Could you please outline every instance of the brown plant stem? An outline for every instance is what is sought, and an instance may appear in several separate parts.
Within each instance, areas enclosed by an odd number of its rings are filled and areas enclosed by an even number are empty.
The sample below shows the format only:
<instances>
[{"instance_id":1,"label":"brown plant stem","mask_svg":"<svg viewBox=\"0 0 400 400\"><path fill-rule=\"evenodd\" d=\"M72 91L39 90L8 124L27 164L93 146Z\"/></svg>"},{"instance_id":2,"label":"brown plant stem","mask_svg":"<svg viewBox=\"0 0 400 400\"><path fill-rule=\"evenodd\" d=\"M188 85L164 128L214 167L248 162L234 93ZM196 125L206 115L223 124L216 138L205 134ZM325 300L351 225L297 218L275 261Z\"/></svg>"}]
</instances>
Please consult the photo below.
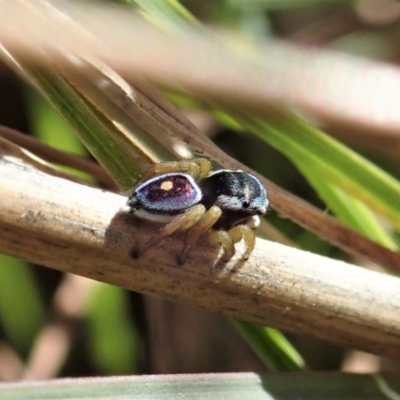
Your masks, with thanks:
<instances>
[{"instance_id":1,"label":"brown plant stem","mask_svg":"<svg viewBox=\"0 0 400 400\"><path fill-rule=\"evenodd\" d=\"M393 358L400 358L400 281L395 277L367 270L345 263L259 239L254 252L247 263L235 258L227 264L217 263L219 251L202 240L193 250L186 264L180 267L176 261L185 235L175 235L162 241L137 260L131 258L132 251L138 244L142 244L157 232L159 225L136 220L127 210L125 197L86 186L44 173L3 152L0 161L0 230L0 251L38 264L120 286L132 290L198 306L214 312L218 312L331 342L341 346L354 348Z\"/></svg>"}]
</instances>

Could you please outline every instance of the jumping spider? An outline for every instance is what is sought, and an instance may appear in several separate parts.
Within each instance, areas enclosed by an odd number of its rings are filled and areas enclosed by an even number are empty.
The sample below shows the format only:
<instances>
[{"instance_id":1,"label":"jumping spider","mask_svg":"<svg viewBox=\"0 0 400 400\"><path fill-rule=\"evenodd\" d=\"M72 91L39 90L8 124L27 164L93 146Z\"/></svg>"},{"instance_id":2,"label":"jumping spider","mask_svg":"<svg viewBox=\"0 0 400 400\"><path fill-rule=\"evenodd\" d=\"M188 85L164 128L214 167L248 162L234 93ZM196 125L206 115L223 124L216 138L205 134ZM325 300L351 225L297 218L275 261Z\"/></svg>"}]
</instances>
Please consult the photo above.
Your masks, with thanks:
<instances>
[{"instance_id":1,"label":"jumping spider","mask_svg":"<svg viewBox=\"0 0 400 400\"><path fill-rule=\"evenodd\" d=\"M222 246L224 250L223 260L228 261L236 254L234 244L244 239L246 248L242 259L248 259L255 245L254 229L259 226L260 221L258 216L266 213L269 203L265 189L256 177L240 170L235 171L222 169L212 172L210 161L204 158L199 158L186 161L166 162L153 165L139 180L128 200L128 204L137 217L161 223L166 223L153 238L148 241L135 255L138 256L151 247L155 246L162 238L171 234L176 231L190 230L179 258L180 263L184 263L189 252L202 234L208 232L210 242L216 246Z\"/></svg>"}]
</instances>

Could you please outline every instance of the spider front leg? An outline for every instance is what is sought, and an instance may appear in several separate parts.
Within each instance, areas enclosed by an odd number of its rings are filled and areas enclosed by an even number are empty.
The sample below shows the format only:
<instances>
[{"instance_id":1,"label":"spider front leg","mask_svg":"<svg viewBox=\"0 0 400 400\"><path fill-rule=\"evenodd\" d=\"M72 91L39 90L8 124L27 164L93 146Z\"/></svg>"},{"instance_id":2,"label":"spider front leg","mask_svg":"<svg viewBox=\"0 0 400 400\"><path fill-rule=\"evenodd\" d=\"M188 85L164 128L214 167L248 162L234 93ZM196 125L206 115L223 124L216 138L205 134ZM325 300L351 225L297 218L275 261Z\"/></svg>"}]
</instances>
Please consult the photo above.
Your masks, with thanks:
<instances>
[{"instance_id":1,"label":"spider front leg","mask_svg":"<svg viewBox=\"0 0 400 400\"><path fill-rule=\"evenodd\" d=\"M235 255L235 250L234 243L231 237L227 231L219 230L213 230L209 232L209 241L213 246L218 247L222 246L224 253L223 258L226 263Z\"/></svg>"},{"instance_id":2,"label":"spider front leg","mask_svg":"<svg viewBox=\"0 0 400 400\"><path fill-rule=\"evenodd\" d=\"M245 260L247 260L254 249L255 245L255 236L253 230L247 225L237 225L229 230L228 233L232 239L234 243L238 243L239 241L243 239L245 243L245 251L242 257Z\"/></svg>"},{"instance_id":3,"label":"spider front leg","mask_svg":"<svg viewBox=\"0 0 400 400\"><path fill-rule=\"evenodd\" d=\"M246 261L254 249L255 245L255 236L253 230L259 226L260 222L258 216L254 216L245 224L240 224L235 226L228 231L218 230L220 231L210 231L209 238L210 242L215 246L222 246L224 251L223 259L227 262L235 255L235 249L234 244L239 242L243 239L245 243L245 251L242 257Z\"/></svg>"},{"instance_id":4,"label":"spider front leg","mask_svg":"<svg viewBox=\"0 0 400 400\"><path fill-rule=\"evenodd\" d=\"M181 172L186 173L192 177L196 180L200 180L204 178L208 175L211 170L211 164L209 160L205 158L197 158L189 160L177 161L163 162L152 165L140 178L136 183L134 187L137 187L144 182L156 175L177 172Z\"/></svg>"}]
</instances>

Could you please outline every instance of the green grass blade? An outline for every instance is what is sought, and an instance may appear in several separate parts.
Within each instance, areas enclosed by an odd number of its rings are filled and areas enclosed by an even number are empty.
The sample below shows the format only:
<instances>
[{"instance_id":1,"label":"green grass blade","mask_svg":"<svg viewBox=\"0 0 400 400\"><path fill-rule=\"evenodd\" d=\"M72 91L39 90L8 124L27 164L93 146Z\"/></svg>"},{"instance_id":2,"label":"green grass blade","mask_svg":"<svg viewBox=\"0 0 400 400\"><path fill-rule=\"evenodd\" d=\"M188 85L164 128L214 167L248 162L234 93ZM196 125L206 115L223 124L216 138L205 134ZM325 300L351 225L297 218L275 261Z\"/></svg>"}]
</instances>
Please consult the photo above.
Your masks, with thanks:
<instances>
[{"instance_id":1,"label":"green grass blade","mask_svg":"<svg viewBox=\"0 0 400 400\"><path fill-rule=\"evenodd\" d=\"M297 371L305 369L305 363L301 356L285 337L282 333L275 329L261 326L240 320L232 319L234 325L269 369L275 371Z\"/></svg>"},{"instance_id":2,"label":"green grass blade","mask_svg":"<svg viewBox=\"0 0 400 400\"><path fill-rule=\"evenodd\" d=\"M29 117L32 127L33 135L43 142L56 149L66 152L83 156L87 156L86 149L70 127L46 100L38 93L26 87L25 94L27 100ZM77 176L89 182L93 182L93 178L87 174L79 170L62 166L58 167L69 173Z\"/></svg>"},{"instance_id":3,"label":"green grass blade","mask_svg":"<svg viewBox=\"0 0 400 400\"><path fill-rule=\"evenodd\" d=\"M90 152L109 173L115 179L117 184L123 189L132 187L134 183L139 175L139 167L134 161L135 157L127 146L117 146L111 136L117 135L118 131L109 120L102 115L89 103L82 97L76 89L60 76L56 74L50 74L46 71L42 69L31 67L25 67L24 70L49 101L67 121L80 138Z\"/></svg>"},{"instance_id":4,"label":"green grass blade","mask_svg":"<svg viewBox=\"0 0 400 400\"><path fill-rule=\"evenodd\" d=\"M156 136L162 136L162 129L155 124L132 99L131 106L139 109L138 115L133 115L117 102L124 98L130 99L134 97L124 93L126 82L119 85L118 78L114 81L106 73L102 74L103 69L92 64L85 63L83 59L81 67L68 66L64 69L54 62L47 64L48 68L40 68L18 60L8 53L3 52L8 62L14 67L20 70L30 83L37 87L47 99L69 124L90 152L109 173L122 190L129 191L134 185L140 173L151 164L158 161L172 158L171 153L165 144L165 140ZM119 94L116 99L106 95L98 85L100 81L109 83ZM96 74L97 81L83 75L90 70L90 76ZM148 132L153 129L152 135Z\"/></svg>"},{"instance_id":5,"label":"green grass blade","mask_svg":"<svg viewBox=\"0 0 400 400\"><path fill-rule=\"evenodd\" d=\"M149 17L153 21L157 24L170 29L188 29L198 22L196 18L176 0L130 0L129 2L137 4Z\"/></svg>"},{"instance_id":6,"label":"green grass blade","mask_svg":"<svg viewBox=\"0 0 400 400\"><path fill-rule=\"evenodd\" d=\"M377 377L370 374L324 373L277 373L261 375L252 373L165 375L73 379L38 382L28 382L4 384L0 387L0 398L10 400L40 400L92 399L135 400L174 399L179 398L209 400L227 399L232 400L276 400L280 399L339 400L347 399L380 400L397 399L400 388L400 382L398 374L381 374Z\"/></svg>"},{"instance_id":7,"label":"green grass blade","mask_svg":"<svg viewBox=\"0 0 400 400\"><path fill-rule=\"evenodd\" d=\"M314 128L292 115L286 115L266 122L245 116L238 117L239 122L262 139L282 152L297 165L310 171L318 172L319 177L337 186L349 194L362 201L375 211L388 218L395 227L400 228L400 183L394 178L366 159L329 136Z\"/></svg>"},{"instance_id":8,"label":"green grass blade","mask_svg":"<svg viewBox=\"0 0 400 400\"><path fill-rule=\"evenodd\" d=\"M337 217L355 230L374 241L394 251L399 249L396 243L378 221L376 217L366 205L360 201L349 195L337 186L331 184L320 177L316 174L308 173L310 170L297 165L304 174L323 200L328 204L333 212Z\"/></svg>"}]
</instances>

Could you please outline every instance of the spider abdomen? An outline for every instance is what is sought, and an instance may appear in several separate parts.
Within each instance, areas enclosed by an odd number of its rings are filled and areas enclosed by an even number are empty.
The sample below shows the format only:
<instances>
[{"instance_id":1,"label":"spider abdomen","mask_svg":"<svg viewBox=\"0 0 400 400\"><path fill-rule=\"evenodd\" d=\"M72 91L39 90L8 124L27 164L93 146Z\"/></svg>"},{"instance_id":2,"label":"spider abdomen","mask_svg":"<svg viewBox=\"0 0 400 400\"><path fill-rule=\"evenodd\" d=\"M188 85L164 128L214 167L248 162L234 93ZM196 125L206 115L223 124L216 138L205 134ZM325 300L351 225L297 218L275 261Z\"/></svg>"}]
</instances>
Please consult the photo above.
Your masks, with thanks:
<instances>
[{"instance_id":1,"label":"spider abdomen","mask_svg":"<svg viewBox=\"0 0 400 400\"><path fill-rule=\"evenodd\" d=\"M128 200L128 205L134 210L142 210L150 214L175 215L183 213L189 208L199 203L201 199L201 193L199 188L191 176L183 173L171 173L155 177L145 182L136 188L130 196Z\"/></svg>"}]
</instances>

